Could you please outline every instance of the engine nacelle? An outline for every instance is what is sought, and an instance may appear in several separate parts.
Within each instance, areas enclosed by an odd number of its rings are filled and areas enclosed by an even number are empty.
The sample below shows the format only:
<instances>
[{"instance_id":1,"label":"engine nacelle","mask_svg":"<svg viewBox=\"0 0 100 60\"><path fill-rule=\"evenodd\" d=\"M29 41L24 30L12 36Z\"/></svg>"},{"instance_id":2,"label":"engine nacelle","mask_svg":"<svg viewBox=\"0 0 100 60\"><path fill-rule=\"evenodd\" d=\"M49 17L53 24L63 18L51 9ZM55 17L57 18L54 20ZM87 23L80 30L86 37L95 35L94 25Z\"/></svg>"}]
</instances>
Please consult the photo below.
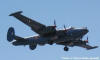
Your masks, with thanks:
<instances>
[{"instance_id":1,"label":"engine nacelle","mask_svg":"<svg viewBox=\"0 0 100 60\"><path fill-rule=\"evenodd\" d=\"M28 40L28 44L30 49L33 50L37 47L37 45L36 41L34 37L31 37L26 40Z\"/></svg>"},{"instance_id":2,"label":"engine nacelle","mask_svg":"<svg viewBox=\"0 0 100 60\"><path fill-rule=\"evenodd\" d=\"M33 50L37 47L37 44L30 44L29 47L32 51Z\"/></svg>"}]
</instances>

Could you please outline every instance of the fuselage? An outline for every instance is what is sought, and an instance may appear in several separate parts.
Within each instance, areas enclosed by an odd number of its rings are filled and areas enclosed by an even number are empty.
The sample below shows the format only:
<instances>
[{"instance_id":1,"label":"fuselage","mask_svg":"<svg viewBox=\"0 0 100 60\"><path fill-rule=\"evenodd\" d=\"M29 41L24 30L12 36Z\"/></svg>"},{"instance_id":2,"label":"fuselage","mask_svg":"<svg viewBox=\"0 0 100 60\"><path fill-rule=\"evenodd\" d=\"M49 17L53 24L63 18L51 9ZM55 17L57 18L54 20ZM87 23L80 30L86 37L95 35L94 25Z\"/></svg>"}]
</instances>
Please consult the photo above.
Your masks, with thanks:
<instances>
[{"instance_id":1,"label":"fuselage","mask_svg":"<svg viewBox=\"0 0 100 60\"><path fill-rule=\"evenodd\" d=\"M19 40L14 42L13 41L13 45L27 45L33 42L39 44L39 45L43 45L48 44L52 42L53 43L67 42L69 42L77 40L81 40L84 35L88 32L88 29L82 29L84 28L80 29L76 29L70 28L71 29L63 30L58 30L55 35L47 37L46 35L46 37L40 36L36 36L24 38L24 40ZM24 41L24 44L23 42ZM18 43L19 42L21 43Z\"/></svg>"},{"instance_id":2,"label":"fuselage","mask_svg":"<svg viewBox=\"0 0 100 60\"><path fill-rule=\"evenodd\" d=\"M58 30L56 34L53 36L49 37L45 36L47 37L37 36L36 36L28 38L28 40L31 40L29 41L33 40L38 44L42 45L47 44L48 44L48 42L58 43L61 42L65 42L75 40L73 41L78 40L82 39L82 38L88 31L89 30L85 28L79 29L70 28L70 29L65 30L67 31L62 30Z\"/></svg>"}]
</instances>

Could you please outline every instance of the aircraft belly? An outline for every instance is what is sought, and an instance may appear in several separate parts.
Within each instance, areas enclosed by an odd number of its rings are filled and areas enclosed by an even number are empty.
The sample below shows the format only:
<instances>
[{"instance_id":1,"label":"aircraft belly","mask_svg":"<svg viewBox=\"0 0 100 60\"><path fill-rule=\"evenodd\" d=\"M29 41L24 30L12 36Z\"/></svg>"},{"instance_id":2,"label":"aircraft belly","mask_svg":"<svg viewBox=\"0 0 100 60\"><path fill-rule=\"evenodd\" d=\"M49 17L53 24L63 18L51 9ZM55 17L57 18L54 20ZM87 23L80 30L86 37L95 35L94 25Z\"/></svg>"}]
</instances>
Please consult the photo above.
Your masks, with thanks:
<instances>
[{"instance_id":1,"label":"aircraft belly","mask_svg":"<svg viewBox=\"0 0 100 60\"><path fill-rule=\"evenodd\" d=\"M78 38L68 37L64 37L66 38L60 38L53 40L55 43L63 42L67 42L71 41L80 40L79 36Z\"/></svg>"},{"instance_id":2,"label":"aircraft belly","mask_svg":"<svg viewBox=\"0 0 100 60\"><path fill-rule=\"evenodd\" d=\"M62 39L58 39L54 40L55 43L64 42L69 41L69 39L61 38Z\"/></svg>"}]
</instances>

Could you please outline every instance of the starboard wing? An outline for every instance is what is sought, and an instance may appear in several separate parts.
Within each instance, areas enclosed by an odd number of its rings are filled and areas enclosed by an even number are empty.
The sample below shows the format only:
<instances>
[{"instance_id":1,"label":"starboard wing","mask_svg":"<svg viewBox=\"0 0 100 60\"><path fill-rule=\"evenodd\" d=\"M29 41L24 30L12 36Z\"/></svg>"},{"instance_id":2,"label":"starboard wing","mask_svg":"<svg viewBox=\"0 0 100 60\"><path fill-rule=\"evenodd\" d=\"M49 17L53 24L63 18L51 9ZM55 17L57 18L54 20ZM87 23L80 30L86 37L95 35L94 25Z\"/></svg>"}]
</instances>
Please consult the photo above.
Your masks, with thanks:
<instances>
[{"instance_id":1,"label":"starboard wing","mask_svg":"<svg viewBox=\"0 0 100 60\"><path fill-rule=\"evenodd\" d=\"M98 46L94 46L86 45L80 45L80 47L86 48L88 50L98 48Z\"/></svg>"}]
</instances>

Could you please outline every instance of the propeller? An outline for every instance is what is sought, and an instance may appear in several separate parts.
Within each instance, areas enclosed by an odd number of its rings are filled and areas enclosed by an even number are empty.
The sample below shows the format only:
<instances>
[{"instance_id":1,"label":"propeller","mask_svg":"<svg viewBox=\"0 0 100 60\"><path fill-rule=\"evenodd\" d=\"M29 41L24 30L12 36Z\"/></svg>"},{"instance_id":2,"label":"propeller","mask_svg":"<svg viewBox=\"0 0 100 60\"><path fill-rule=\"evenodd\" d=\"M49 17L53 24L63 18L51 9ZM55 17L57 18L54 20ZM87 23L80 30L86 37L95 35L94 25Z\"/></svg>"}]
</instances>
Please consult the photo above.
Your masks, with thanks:
<instances>
[{"instance_id":1,"label":"propeller","mask_svg":"<svg viewBox=\"0 0 100 60\"><path fill-rule=\"evenodd\" d=\"M56 20L54 18L54 26L56 29Z\"/></svg>"},{"instance_id":2,"label":"propeller","mask_svg":"<svg viewBox=\"0 0 100 60\"><path fill-rule=\"evenodd\" d=\"M67 30L65 24L64 26L65 32Z\"/></svg>"},{"instance_id":3,"label":"propeller","mask_svg":"<svg viewBox=\"0 0 100 60\"><path fill-rule=\"evenodd\" d=\"M88 37L87 35L87 39L88 41Z\"/></svg>"},{"instance_id":4,"label":"propeller","mask_svg":"<svg viewBox=\"0 0 100 60\"><path fill-rule=\"evenodd\" d=\"M86 43L90 43L88 41L88 37L87 35L87 40L85 40Z\"/></svg>"}]
</instances>

